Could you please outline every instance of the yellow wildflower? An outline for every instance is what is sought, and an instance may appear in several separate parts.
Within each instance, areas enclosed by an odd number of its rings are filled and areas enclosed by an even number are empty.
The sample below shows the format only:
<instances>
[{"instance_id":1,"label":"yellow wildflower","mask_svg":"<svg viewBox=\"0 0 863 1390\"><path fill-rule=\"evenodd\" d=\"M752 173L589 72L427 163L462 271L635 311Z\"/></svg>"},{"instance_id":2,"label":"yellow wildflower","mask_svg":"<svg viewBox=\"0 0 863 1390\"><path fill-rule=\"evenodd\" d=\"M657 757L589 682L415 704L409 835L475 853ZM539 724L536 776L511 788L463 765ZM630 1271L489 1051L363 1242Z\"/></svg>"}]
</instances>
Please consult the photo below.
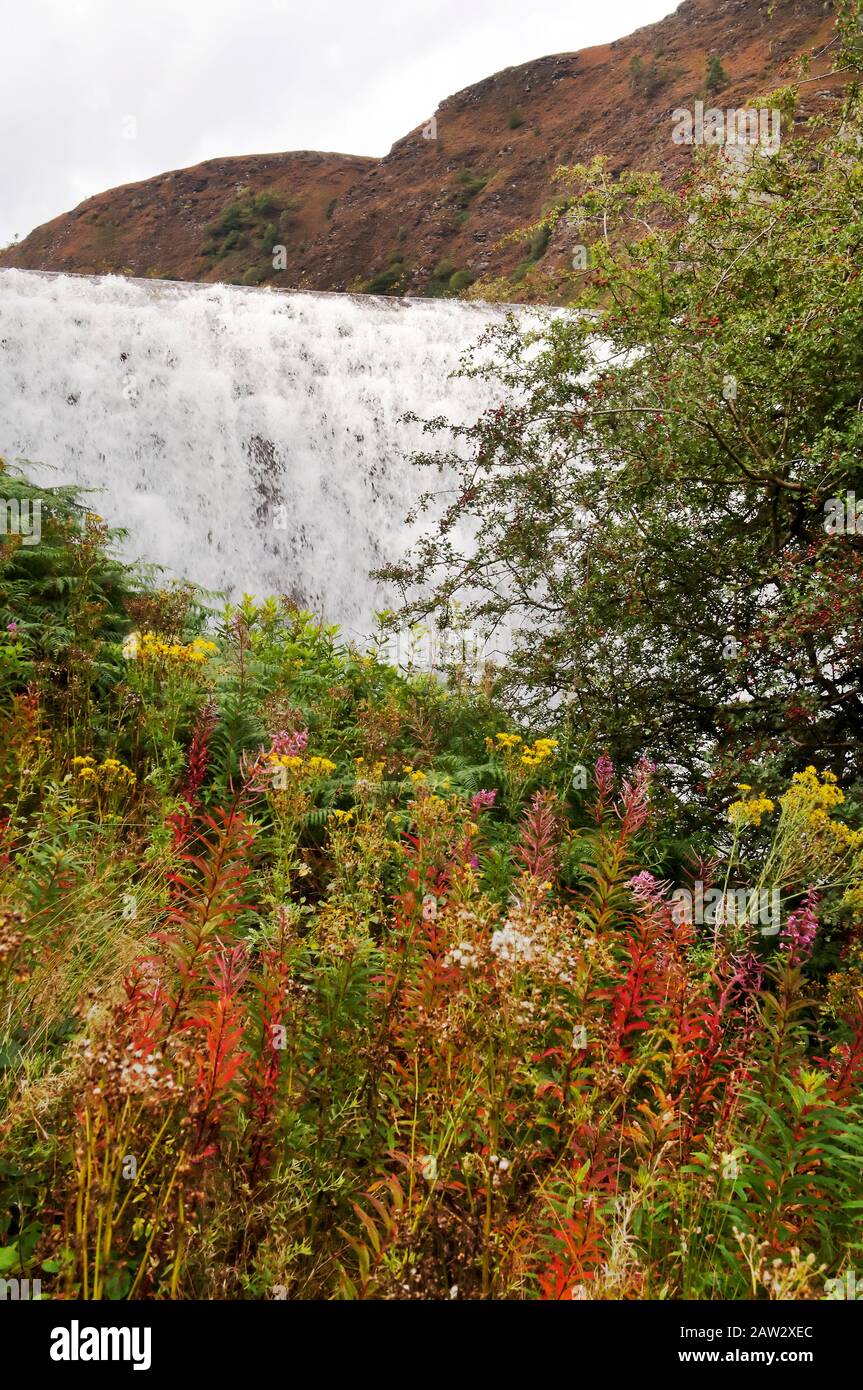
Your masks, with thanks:
<instances>
[{"instance_id":1,"label":"yellow wildflower","mask_svg":"<svg viewBox=\"0 0 863 1390\"><path fill-rule=\"evenodd\" d=\"M139 639L135 633L136 642L126 639L130 646L129 656L138 656L140 660L166 663L180 666L201 665L212 654L218 650L217 645L208 639L196 637L187 645L179 643L167 643L152 632L144 632Z\"/></svg>"},{"instance_id":2,"label":"yellow wildflower","mask_svg":"<svg viewBox=\"0 0 863 1390\"><path fill-rule=\"evenodd\" d=\"M314 772L319 772L327 776L336 770L336 764L328 758L315 755L309 758L308 763L309 769Z\"/></svg>"},{"instance_id":3,"label":"yellow wildflower","mask_svg":"<svg viewBox=\"0 0 863 1390\"><path fill-rule=\"evenodd\" d=\"M528 744L524 746L521 756L522 764L532 767L539 766L553 756L558 745L554 739L536 739L532 745Z\"/></svg>"},{"instance_id":4,"label":"yellow wildflower","mask_svg":"<svg viewBox=\"0 0 863 1390\"><path fill-rule=\"evenodd\" d=\"M773 813L775 807L774 802L767 797L750 796L744 799L733 802L728 811L728 819L733 826L739 829L746 825L760 826L764 815Z\"/></svg>"}]
</instances>

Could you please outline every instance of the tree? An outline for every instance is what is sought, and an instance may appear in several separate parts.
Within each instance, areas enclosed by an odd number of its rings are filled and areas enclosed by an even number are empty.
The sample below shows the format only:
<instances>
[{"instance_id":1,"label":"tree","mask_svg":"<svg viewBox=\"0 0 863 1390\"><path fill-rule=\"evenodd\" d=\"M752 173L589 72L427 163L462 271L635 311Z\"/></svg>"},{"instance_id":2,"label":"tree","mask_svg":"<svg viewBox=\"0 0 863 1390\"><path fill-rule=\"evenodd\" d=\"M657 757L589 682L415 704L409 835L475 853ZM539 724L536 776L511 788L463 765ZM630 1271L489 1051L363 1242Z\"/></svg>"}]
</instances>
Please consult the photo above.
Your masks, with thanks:
<instances>
[{"instance_id":1,"label":"tree","mask_svg":"<svg viewBox=\"0 0 863 1390\"><path fill-rule=\"evenodd\" d=\"M657 176L629 173L614 182L603 160L561 172L571 196L548 217L573 216L594 232L591 281L573 303L585 313L552 316L538 333L524 337L513 317L487 335L494 361L466 368L504 392L504 403L454 433L461 454L424 453L418 464L447 467L456 480L455 501L427 493L422 506L435 521L405 560L383 572L404 587L403 621L435 613L443 624L458 600L469 623L514 633L505 682L511 703L529 716L566 703L576 724L626 761L643 751L663 760L689 787L712 777L717 791L755 760L768 783L815 758L847 778L863 771L863 534L825 524L853 491L863 499L863 174L859 161L860 109L852 94L840 135L823 128L731 172L721 151L703 151L682 186L669 192Z\"/></svg>"},{"instance_id":2,"label":"tree","mask_svg":"<svg viewBox=\"0 0 863 1390\"><path fill-rule=\"evenodd\" d=\"M713 54L708 57L707 66L706 87L709 94L728 84L728 75L725 71L718 55Z\"/></svg>"}]
</instances>

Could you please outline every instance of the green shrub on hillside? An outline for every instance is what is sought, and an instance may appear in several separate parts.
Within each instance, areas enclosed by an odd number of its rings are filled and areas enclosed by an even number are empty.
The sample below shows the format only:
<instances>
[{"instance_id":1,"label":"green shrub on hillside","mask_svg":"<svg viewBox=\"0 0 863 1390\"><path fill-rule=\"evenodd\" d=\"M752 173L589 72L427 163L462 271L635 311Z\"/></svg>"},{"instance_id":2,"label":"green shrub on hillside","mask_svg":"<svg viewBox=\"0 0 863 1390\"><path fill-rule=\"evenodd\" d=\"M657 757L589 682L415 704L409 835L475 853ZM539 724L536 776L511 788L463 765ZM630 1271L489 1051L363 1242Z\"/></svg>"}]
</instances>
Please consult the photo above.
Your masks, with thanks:
<instances>
[{"instance_id":1,"label":"green shrub on hillside","mask_svg":"<svg viewBox=\"0 0 863 1390\"><path fill-rule=\"evenodd\" d=\"M670 77L668 71L661 69L654 60L646 66L642 59L637 55L632 58L630 65L630 85L633 93L641 97L649 98L655 95L666 85Z\"/></svg>"},{"instance_id":2,"label":"green shrub on hillside","mask_svg":"<svg viewBox=\"0 0 863 1390\"><path fill-rule=\"evenodd\" d=\"M393 257L388 265L369 279L364 286L364 292L372 294L390 295L399 293L406 287L409 274L403 256L399 254Z\"/></svg>"},{"instance_id":3,"label":"green shrub on hillside","mask_svg":"<svg viewBox=\"0 0 863 1390\"><path fill-rule=\"evenodd\" d=\"M456 294L468 288L473 282L475 278L472 272L466 269L462 269L455 272L449 279L449 290Z\"/></svg>"},{"instance_id":4,"label":"green shrub on hillside","mask_svg":"<svg viewBox=\"0 0 863 1390\"><path fill-rule=\"evenodd\" d=\"M469 204L486 186L489 181L489 175L476 175L469 169L463 169L454 178L454 200L457 206L463 209L467 208Z\"/></svg>"},{"instance_id":5,"label":"green shrub on hillside","mask_svg":"<svg viewBox=\"0 0 863 1390\"><path fill-rule=\"evenodd\" d=\"M206 225L207 240L203 243L200 254L224 258L245 247L253 240L268 251L279 241L273 215L278 213L278 231L283 235L295 222L296 205L294 200L282 201L269 191L264 191L254 196L244 194L227 205L221 214Z\"/></svg>"},{"instance_id":6,"label":"green shrub on hillside","mask_svg":"<svg viewBox=\"0 0 863 1390\"><path fill-rule=\"evenodd\" d=\"M723 67L718 55L713 54L707 58L706 89L709 94L728 84L729 78Z\"/></svg>"}]
</instances>

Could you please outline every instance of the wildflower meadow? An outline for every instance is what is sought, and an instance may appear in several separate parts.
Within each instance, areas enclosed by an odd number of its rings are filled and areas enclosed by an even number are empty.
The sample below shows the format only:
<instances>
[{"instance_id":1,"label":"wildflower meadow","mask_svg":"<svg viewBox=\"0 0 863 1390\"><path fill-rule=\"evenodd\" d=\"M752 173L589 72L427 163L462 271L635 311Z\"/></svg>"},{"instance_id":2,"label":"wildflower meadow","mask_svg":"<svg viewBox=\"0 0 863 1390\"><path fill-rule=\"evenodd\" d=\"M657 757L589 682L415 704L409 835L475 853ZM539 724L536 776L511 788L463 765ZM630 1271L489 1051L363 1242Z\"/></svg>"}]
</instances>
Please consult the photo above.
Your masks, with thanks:
<instances>
[{"instance_id":1,"label":"wildflower meadow","mask_svg":"<svg viewBox=\"0 0 863 1390\"><path fill-rule=\"evenodd\" d=\"M828 1297L860 1260L863 1036L863 837L834 773L806 764L768 797L753 776L699 834L677 830L683 812L646 756L620 767L600 743L587 749L567 717L540 729L519 727L497 702L494 671L398 671L284 601L244 602L208 617L190 587L155 588L114 558L109 528L65 489L46 497L41 547L6 546L2 579L2 854L1 861L3 1274L36 1279L57 1299L811 1299ZM738 906L767 886L781 890L780 923L766 928ZM720 905L705 927L674 893L698 880Z\"/></svg>"}]
</instances>

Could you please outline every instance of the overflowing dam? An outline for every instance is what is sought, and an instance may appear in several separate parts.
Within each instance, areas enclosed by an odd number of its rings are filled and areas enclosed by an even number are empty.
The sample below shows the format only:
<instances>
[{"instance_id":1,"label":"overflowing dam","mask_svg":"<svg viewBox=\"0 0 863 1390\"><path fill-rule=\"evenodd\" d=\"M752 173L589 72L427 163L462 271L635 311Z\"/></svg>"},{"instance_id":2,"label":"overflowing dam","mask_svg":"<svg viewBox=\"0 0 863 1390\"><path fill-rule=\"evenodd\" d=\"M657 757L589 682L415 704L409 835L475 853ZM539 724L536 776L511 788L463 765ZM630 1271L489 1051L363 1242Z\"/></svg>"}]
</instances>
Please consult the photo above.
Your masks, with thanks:
<instances>
[{"instance_id":1,"label":"overflowing dam","mask_svg":"<svg viewBox=\"0 0 863 1390\"><path fill-rule=\"evenodd\" d=\"M411 537L404 518L431 479L409 461L414 450L452 444L447 433L430 438L404 412L464 423L494 404L487 381L452 379L462 355L506 309L477 303L258 290L231 286L0 270L0 455L43 485L65 482L96 490L90 503L110 524L127 527L126 554L226 594L287 594L357 637L366 634L389 597L369 572L400 555ZM535 311L519 310L526 320L536 321Z\"/></svg>"}]
</instances>

